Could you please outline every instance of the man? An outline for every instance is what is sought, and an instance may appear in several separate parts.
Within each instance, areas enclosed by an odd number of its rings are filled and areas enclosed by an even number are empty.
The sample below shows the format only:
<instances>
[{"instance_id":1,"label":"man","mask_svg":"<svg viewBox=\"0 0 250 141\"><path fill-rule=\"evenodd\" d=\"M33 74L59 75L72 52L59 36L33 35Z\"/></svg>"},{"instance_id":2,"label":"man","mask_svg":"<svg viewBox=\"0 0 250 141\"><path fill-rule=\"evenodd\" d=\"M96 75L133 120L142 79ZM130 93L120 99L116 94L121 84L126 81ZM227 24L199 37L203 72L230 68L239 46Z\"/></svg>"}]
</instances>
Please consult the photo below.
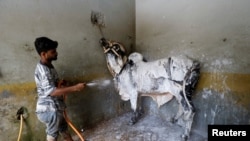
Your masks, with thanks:
<instances>
[{"instance_id":1,"label":"man","mask_svg":"<svg viewBox=\"0 0 250 141\"><path fill-rule=\"evenodd\" d=\"M57 60L57 56L58 54L56 49L58 45L57 41L54 41L46 37L38 37L34 42L36 50L40 57L40 61L37 64L35 71L35 80L38 94L38 98L36 107L36 111L38 119L46 125L47 141L56 141L60 132L65 141L73 141L71 136L68 131L67 123L63 115L64 109L65 111L66 106L64 102L63 96L70 93L80 91L85 87L85 83L79 83L75 85L66 87L62 87L57 74L56 70L52 64L52 61Z\"/></svg>"}]
</instances>

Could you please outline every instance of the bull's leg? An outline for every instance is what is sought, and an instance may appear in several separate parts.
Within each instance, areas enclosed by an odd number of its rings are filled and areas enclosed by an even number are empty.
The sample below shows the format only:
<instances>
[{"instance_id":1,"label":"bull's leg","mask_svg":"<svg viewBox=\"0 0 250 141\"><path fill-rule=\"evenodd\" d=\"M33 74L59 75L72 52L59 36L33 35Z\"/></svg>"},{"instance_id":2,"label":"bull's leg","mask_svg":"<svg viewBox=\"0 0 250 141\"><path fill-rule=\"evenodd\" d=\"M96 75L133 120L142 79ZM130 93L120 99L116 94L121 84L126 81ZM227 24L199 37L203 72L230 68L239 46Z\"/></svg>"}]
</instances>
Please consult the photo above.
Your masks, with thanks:
<instances>
[{"instance_id":1,"label":"bull's leg","mask_svg":"<svg viewBox=\"0 0 250 141\"><path fill-rule=\"evenodd\" d=\"M130 125L132 125L136 123L138 121L142 114L141 110L141 106L139 106L141 101L139 97L138 99L138 93L134 93L131 97L130 101L132 110L133 110L133 114L130 121Z\"/></svg>"},{"instance_id":2,"label":"bull's leg","mask_svg":"<svg viewBox=\"0 0 250 141\"><path fill-rule=\"evenodd\" d=\"M187 110L184 109L182 116L183 116L184 124L184 134L182 134L181 138L182 136L183 140L187 140L189 138L192 126L193 120L195 113L193 110L194 109L187 109L189 110L185 109Z\"/></svg>"},{"instance_id":3,"label":"bull's leg","mask_svg":"<svg viewBox=\"0 0 250 141\"><path fill-rule=\"evenodd\" d=\"M181 95L184 96L186 96L187 100L184 101L187 101L182 103L185 104L184 103L188 104L188 107L189 108L184 108L184 112L183 116L185 121L186 121L185 126L185 131L183 137L185 140L189 137L193 121L195 113L195 108L192 102L192 98L191 97L194 91L198 81L200 73L200 67L198 63L194 63L194 65L192 71L188 77L187 77L185 86L184 91ZM183 107L187 107L187 106L183 105L185 106Z\"/></svg>"},{"instance_id":4,"label":"bull's leg","mask_svg":"<svg viewBox=\"0 0 250 141\"><path fill-rule=\"evenodd\" d=\"M193 121L193 119L195 114L196 113L191 110L183 115L186 116L184 118L186 122L185 125L185 130L183 135L182 136L183 139L186 140L188 139L190 134Z\"/></svg>"},{"instance_id":5,"label":"bull's leg","mask_svg":"<svg viewBox=\"0 0 250 141\"><path fill-rule=\"evenodd\" d=\"M132 125L136 123L140 118L142 114L140 111L135 111L135 113L134 111L130 121L130 125Z\"/></svg>"},{"instance_id":6,"label":"bull's leg","mask_svg":"<svg viewBox=\"0 0 250 141\"><path fill-rule=\"evenodd\" d=\"M176 123L181 116L182 116L183 112L183 108L181 104L179 104L178 111L174 118L173 118L171 122L174 123Z\"/></svg>"},{"instance_id":7,"label":"bull's leg","mask_svg":"<svg viewBox=\"0 0 250 141\"><path fill-rule=\"evenodd\" d=\"M193 120L195 113L195 108L192 102L192 95L197 84L200 72L200 68L199 63L194 63L194 65L193 65L190 73L186 76L184 81L183 82L183 88L181 92L180 90L180 96L178 100L183 109L183 118L185 122L185 130L183 135L182 136L183 139L186 140L189 138L190 133L193 121Z\"/></svg>"},{"instance_id":8,"label":"bull's leg","mask_svg":"<svg viewBox=\"0 0 250 141\"><path fill-rule=\"evenodd\" d=\"M176 98L180 105L179 106L179 110L176 116L175 115L175 120L178 120L180 116L182 116L184 121L184 133L181 137L184 139L182 140L187 140L189 136L190 133L193 120L194 113L194 109L193 105L191 101L191 99L186 100L184 97L184 96L186 93L182 91L180 91L180 95L176 97Z\"/></svg>"}]
</instances>

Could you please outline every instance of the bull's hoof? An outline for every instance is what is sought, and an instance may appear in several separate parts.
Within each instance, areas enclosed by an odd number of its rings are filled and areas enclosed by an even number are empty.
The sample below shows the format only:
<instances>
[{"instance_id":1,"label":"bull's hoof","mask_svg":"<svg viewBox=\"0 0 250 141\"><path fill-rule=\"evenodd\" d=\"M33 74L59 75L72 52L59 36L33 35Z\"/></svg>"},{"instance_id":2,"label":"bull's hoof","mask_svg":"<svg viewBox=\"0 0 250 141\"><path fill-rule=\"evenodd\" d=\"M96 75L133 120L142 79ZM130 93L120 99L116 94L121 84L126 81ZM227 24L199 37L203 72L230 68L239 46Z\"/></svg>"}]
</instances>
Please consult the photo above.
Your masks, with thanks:
<instances>
[{"instance_id":1,"label":"bull's hoof","mask_svg":"<svg viewBox=\"0 0 250 141\"><path fill-rule=\"evenodd\" d=\"M141 111L139 112L134 112L132 116L130 122L129 120L129 125L134 125L142 116L142 112Z\"/></svg>"},{"instance_id":2,"label":"bull's hoof","mask_svg":"<svg viewBox=\"0 0 250 141\"><path fill-rule=\"evenodd\" d=\"M188 136L184 134L182 134L181 137L182 141L187 141L188 140Z\"/></svg>"},{"instance_id":3,"label":"bull's hoof","mask_svg":"<svg viewBox=\"0 0 250 141\"><path fill-rule=\"evenodd\" d=\"M129 122L129 125L133 125L137 122L135 121L133 121L132 118Z\"/></svg>"},{"instance_id":4,"label":"bull's hoof","mask_svg":"<svg viewBox=\"0 0 250 141\"><path fill-rule=\"evenodd\" d=\"M136 116L134 116L130 119L129 124L129 125L133 125L137 122L139 118Z\"/></svg>"},{"instance_id":5,"label":"bull's hoof","mask_svg":"<svg viewBox=\"0 0 250 141\"><path fill-rule=\"evenodd\" d=\"M182 134L181 136L181 140L183 141L187 141L189 139L189 135L185 134Z\"/></svg>"}]
</instances>

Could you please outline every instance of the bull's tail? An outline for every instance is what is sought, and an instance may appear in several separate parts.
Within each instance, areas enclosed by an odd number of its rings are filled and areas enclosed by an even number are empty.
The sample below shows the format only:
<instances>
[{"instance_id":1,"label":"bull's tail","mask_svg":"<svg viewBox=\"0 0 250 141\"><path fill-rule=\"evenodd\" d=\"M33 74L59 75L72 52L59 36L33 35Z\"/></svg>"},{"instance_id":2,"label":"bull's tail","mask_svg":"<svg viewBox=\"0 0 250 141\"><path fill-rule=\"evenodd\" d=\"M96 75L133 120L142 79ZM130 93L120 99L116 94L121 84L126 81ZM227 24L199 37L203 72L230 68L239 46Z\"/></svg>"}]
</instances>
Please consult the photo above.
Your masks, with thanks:
<instances>
[{"instance_id":1,"label":"bull's tail","mask_svg":"<svg viewBox=\"0 0 250 141\"><path fill-rule=\"evenodd\" d=\"M192 66L186 75L183 81L182 88L184 98L190 110L195 111L191 98L192 95L194 91L199 78L200 72L200 63L196 61L195 60Z\"/></svg>"}]
</instances>

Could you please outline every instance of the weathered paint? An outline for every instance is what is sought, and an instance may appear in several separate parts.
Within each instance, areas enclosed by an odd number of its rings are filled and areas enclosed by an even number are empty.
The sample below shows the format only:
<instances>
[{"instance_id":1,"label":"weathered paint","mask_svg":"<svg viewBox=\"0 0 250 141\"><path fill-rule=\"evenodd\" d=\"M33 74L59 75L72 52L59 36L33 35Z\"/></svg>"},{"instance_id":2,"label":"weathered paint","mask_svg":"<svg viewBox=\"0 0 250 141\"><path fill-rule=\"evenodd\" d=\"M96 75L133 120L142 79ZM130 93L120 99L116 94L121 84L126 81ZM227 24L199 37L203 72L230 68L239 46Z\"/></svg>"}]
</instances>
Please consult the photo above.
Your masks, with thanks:
<instances>
[{"instance_id":1,"label":"weathered paint","mask_svg":"<svg viewBox=\"0 0 250 141\"><path fill-rule=\"evenodd\" d=\"M26 83L15 84L1 85L0 88L1 93L2 91L1 95L2 93L3 95L4 91L9 93L9 95L12 95L16 97L20 97L27 96L27 94L31 93L33 90L34 92L36 87L34 82L28 82Z\"/></svg>"},{"instance_id":2,"label":"weathered paint","mask_svg":"<svg viewBox=\"0 0 250 141\"><path fill-rule=\"evenodd\" d=\"M22 105L28 109L29 115L25 122L23 130L23 137L27 139L44 139L44 128L40 122L37 119L34 113L36 101L35 82L29 82L27 83L0 85L0 114L2 120L0 126L0 136L6 138L10 140L15 140L17 137L19 129L19 121L15 117L16 112ZM201 94L203 93L199 93L205 90L211 92L216 91L222 95L225 93L230 92L237 101L237 105L245 107L244 108L249 111L250 97L250 74L220 73L212 73L202 72L200 76L199 82L197 86L196 93ZM74 78L70 79L73 81L94 80L90 77L97 79L104 75L95 74L97 75L90 75L86 77L79 76L77 80ZM78 123L82 123L81 119L76 119L82 113L71 113L76 110L69 108L68 111L73 118ZM79 97L69 96L69 103L75 103ZM88 91L91 93L86 93L80 97L85 97L92 94L92 91ZM204 98L203 102L211 103L208 100L210 95L208 94L206 100ZM206 104L201 104L199 109L204 108L205 112L207 107L202 107L202 105L208 105ZM208 115L200 118L208 118ZM100 88L98 91L102 91ZM80 106L79 104L75 107ZM97 123L100 119L96 121ZM229 108L230 111L230 107L225 107ZM223 110L227 111L226 109Z\"/></svg>"},{"instance_id":3,"label":"weathered paint","mask_svg":"<svg viewBox=\"0 0 250 141\"><path fill-rule=\"evenodd\" d=\"M219 93L223 94L224 93L230 91L238 102L237 103L243 106L248 109L249 109L250 101L250 74L246 74L226 73L217 72L219 73L213 73L203 72L201 74L199 82L197 86L197 91L200 91L204 89L204 88L216 91Z\"/></svg>"},{"instance_id":4,"label":"weathered paint","mask_svg":"<svg viewBox=\"0 0 250 141\"><path fill-rule=\"evenodd\" d=\"M234 97L235 96L242 100L240 100L239 104L241 104L245 106L249 105L250 101L250 74L246 74L226 73L221 73L223 72L217 73L201 72L200 78L196 90L199 91L203 90L204 88L214 90L220 93L222 93L226 91L230 91L234 93ZM0 85L0 99L3 100L6 98L11 97L22 97L30 95L33 97L36 92L36 87L34 82L29 82L25 83L13 84L4 85ZM93 74L95 75L82 76L75 78L68 78L71 82L88 81L93 80L104 77L108 77L107 75L99 74Z\"/></svg>"},{"instance_id":5,"label":"weathered paint","mask_svg":"<svg viewBox=\"0 0 250 141\"><path fill-rule=\"evenodd\" d=\"M17 110L24 106L26 110L27 109L24 114L25 119L24 120L22 132L22 140L37 140L37 138L41 138L42 140L43 132L36 132L42 129L39 128L41 127L38 122L37 122L34 111L36 103L35 86L36 85L32 82L28 83L14 84L5 85L1 85L0 88L0 113L2 121L1 120L0 129L0 135L2 139L9 140L16 140L19 132L20 124L20 119L19 121L16 117Z\"/></svg>"}]
</instances>

